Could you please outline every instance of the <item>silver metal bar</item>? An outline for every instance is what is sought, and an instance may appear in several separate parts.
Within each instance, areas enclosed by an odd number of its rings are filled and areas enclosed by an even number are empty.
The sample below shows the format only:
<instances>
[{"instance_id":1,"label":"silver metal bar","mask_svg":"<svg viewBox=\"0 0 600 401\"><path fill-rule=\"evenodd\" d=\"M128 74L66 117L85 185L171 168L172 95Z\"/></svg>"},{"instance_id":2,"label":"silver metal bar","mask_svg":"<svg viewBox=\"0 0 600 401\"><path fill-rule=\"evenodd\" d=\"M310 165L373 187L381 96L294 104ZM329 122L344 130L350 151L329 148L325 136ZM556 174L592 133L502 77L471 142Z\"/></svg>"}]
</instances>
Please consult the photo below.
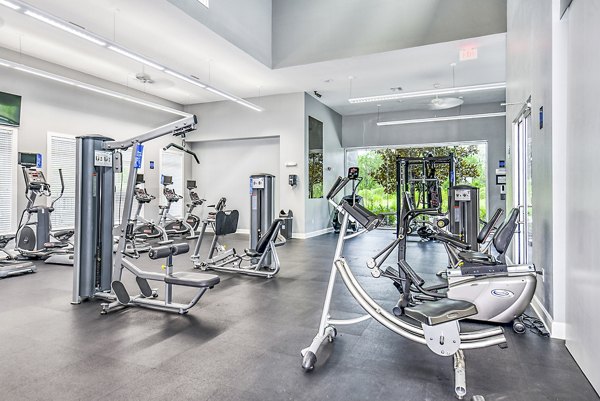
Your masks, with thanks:
<instances>
[{"instance_id":1,"label":"silver metal bar","mask_svg":"<svg viewBox=\"0 0 600 401\"><path fill-rule=\"evenodd\" d=\"M79 304L81 301L80 295L81 259L81 252L77 251L74 255L73 284L72 304ZM77 146L76 155L77 158L76 163L76 183L75 194L81 194L82 174L81 170L82 162L82 141L76 141ZM75 227L81 227L81 201L75 201ZM75 230L74 237L74 249L79 249L80 244L80 234L79 230Z\"/></svg>"},{"instance_id":2,"label":"silver metal bar","mask_svg":"<svg viewBox=\"0 0 600 401\"><path fill-rule=\"evenodd\" d=\"M105 149L109 150L122 149L126 149L138 143L143 143L160 137L170 133L177 134L186 132L193 129L197 123L197 119L195 115L190 115L188 116L154 129L148 132L126 140L120 141L113 141L107 142L103 145Z\"/></svg>"}]
</instances>

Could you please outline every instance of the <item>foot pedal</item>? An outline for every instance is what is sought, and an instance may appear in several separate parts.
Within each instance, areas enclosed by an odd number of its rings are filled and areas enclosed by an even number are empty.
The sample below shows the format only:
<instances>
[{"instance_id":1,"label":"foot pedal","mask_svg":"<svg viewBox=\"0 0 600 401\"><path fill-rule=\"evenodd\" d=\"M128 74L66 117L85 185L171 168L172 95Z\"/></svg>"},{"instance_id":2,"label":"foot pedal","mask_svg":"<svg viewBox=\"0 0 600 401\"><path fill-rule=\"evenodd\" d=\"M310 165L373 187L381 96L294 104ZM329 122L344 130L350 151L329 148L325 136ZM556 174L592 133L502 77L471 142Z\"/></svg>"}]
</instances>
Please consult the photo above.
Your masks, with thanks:
<instances>
[{"instance_id":1,"label":"foot pedal","mask_svg":"<svg viewBox=\"0 0 600 401\"><path fill-rule=\"evenodd\" d=\"M143 295L148 298L152 297L153 293L151 288L149 285L148 281L145 279L140 277L136 277L136 281L140 290L142 294Z\"/></svg>"},{"instance_id":2,"label":"foot pedal","mask_svg":"<svg viewBox=\"0 0 600 401\"><path fill-rule=\"evenodd\" d=\"M131 299L125 287L122 282L118 281L113 281L112 284L112 288L116 296L119 303L123 305L127 305L131 300Z\"/></svg>"}]
</instances>

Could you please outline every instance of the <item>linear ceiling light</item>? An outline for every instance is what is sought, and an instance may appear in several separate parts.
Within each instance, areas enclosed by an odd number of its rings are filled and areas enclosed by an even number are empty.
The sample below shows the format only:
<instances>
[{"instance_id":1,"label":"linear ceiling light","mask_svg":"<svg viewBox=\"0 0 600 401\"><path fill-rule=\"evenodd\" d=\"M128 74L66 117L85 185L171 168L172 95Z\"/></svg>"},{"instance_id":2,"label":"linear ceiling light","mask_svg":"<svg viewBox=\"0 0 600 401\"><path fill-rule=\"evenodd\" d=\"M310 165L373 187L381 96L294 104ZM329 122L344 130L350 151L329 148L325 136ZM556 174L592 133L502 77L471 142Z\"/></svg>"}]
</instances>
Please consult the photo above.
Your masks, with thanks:
<instances>
[{"instance_id":1,"label":"linear ceiling light","mask_svg":"<svg viewBox=\"0 0 600 401\"><path fill-rule=\"evenodd\" d=\"M478 85L467 86L450 88L411 92L390 94L388 95L382 95L366 97L352 98L348 100L351 104L361 103L376 102L394 100L411 98L426 97L440 95L458 94L471 92L492 90L499 89L506 89L506 82L500 82L502 83L497 83Z\"/></svg>"},{"instance_id":2,"label":"linear ceiling light","mask_svg":"<svg viewBox=\"0 0 600 401\"><path fill-rule=\"evenodd\" d=\"M22 7L18 5L6 0L0 0L0 5L3 5L14 10L18 10Z\"/></svg>"},{"instance_id":3,"label":"linear ceiling light","mask_svg":"<svg viewBox=\"0 0 600 401\"><path fill-rule=\"evenodd\" d=\"M24 14L55 27L74 35L87 40L100 46L105 46L106 42L96 38L93 36L81 31L80 29L76 29L66 24L60 22L38 13L30 10L25 10Z\"/></svg>"},{"instance_id":4,"label":"linear ceiling light","mask_svg":"<svg viewBox=\"0 0 600 401\"><path fill-rule=\"evenodd\" d=\"M109 44L108 49L109 49L120 54L149 66L158 70L163 71L165 70L165 68L155 63L135 54L121 48Z\"/></svg>"},{"instance_id":5,"label":"linear ceiling light","mask_svg":"<svg viewBox=\"0 0 600 401\"><path fill-rule=\"evenodd\" d=\"M189 116L190 114L180 110L175 109L155 103L143 100L121 93L85 83L41 70L13 62L8 60L0 59L0 66L6 67L37 76L80 88L86 90L137 104L154 109L163 111L185 117Z\"/></svg>"},{"instance_id":6,"label":"linear ceiling light","mask_svg":"<svg viewBox=\"0 0 600 401\"><path fill-rule=\"evenodd\" d=\"M490 113L467 115L458 115L454 116L438 117L418 119L399 120L393 121L387 121L377 122L377 126L383 126L400 125L433 122L474 119L496 117L501 117L507 114L504 112L498 112L494 113Z\"/></svg>"},{"instance_id":7,"label":"linear ceiling light","mask_svg":"<svg viewBox=\"0 0 600 401\"><path fill-rule=\"evenodd\" d=\"M246 107L256 111L263 111L263 108L234 95L206 84L194 77L180 73L148 58L138 54L104 37L88 31L85 29L42 10L32 6L25 2L20 0L0 0L0 4L57 28L115 52L184 81L204 89Z\"/></svg>"}]
</instances>

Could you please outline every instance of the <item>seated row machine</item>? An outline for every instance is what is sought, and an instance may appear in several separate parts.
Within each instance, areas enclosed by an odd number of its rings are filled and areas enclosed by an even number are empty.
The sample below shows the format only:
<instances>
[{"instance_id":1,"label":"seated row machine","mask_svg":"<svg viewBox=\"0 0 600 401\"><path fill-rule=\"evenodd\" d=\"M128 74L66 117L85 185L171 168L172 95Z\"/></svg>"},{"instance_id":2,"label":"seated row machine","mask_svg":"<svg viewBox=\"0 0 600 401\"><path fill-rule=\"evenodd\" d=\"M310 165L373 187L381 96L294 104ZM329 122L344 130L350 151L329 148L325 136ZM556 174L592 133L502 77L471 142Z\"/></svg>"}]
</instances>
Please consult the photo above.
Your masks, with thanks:
<instances>
[{"instance_id":1,"label":"seated row machine","mask_svg":"<svg viewBox=\"0 0 600 401\"><path fill-rule=\"evenodd\" d=\"M108 301L101 306L103 315L117 307L137 306L185 314L195 305L208 289L212 288L220 282L219 277L212 274L173 272L172 257L187 252L189 248L188 244L165 245L149 249L149 255L151 259L166 258L165 272L156 272L142 269L133 263L133 258L127 254L127 244L132 237L136 222L131 216L137 171L141 166L143 151L143 143L170 134L182 136L195 128L197 121L193 114L165 125L139 136L122 141L116 141L100 136L85 136L77 138L76 155L77 159L75 259L72 304L78 304L84 300L94 298ZM114 191L113 152L130 148L132 153L122 218L118 231L119 240L116 252L113 258L113 207ZM173 303L173 288L181 286L197 288L197 292L187 304ZM139 291L138 295L130 296L122 277L123 270L129 271L135 278ZM150 288L148 281L162 282L165 286L164 298L159 301L157 291Z\"/></svg>"}]
</instances>

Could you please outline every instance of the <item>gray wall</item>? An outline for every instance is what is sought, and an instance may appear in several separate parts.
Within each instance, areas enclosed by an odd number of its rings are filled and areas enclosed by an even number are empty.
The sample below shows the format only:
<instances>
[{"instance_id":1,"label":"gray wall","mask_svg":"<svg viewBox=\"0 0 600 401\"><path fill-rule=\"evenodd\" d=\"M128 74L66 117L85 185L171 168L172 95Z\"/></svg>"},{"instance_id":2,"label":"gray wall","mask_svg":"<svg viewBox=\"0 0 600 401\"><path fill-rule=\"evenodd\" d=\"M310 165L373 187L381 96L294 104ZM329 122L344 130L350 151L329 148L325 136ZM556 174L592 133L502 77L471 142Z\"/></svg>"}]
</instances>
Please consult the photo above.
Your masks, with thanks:
<instances>
[{"instance_id":1,"label":"gray wall","mask_svg":"<svg viewBox=\"0 0 600 401\"><path fill-rule=\"evenodd\" d=\"M324 193L327 193L337 177L345 175L344 170L344 151L341 146L342 134L342 116L308 94L305 94L305 129L307 140L306 147L308 155L308 116L313 117L323 123L323 159L324 167L323 171L324 177ZM327 229L329 225L330 208L325 198L319 199L308 199L308 192L306 195L306 225L305 232L308 233L318 232ZM308 176L308 165L305 165L305 172L307 178Z\"/></svg>"},{"instance_id":2,"label":"gray wall","mask_svg":"<svg viewBox=\"0 0 600 401\"><path fill-rule=\"evenodd\" d=\"M267 66L271 66L272 0L211 0L209 10L196 0L167 0L192 17L205 25L219 35Z\"/></svg>"},{"instance_id":3,"label":"gray wall","mask_svg":"<svg viewBox=\"0 0 600 401\"><path fill-rule=\"evenodd\" d=\"M207 200L207 204L214 204L222 197L227 197L227 208L240 210L240 217L237 231L244 233L249 232L250 224L250 214L249 175L259 173L268 173L280 178L280 162L279 137L214 141L194 142L192 148L201 161L199 165L194 163L192 175L197 182L199 196ZM275 212L279 213L280 186L279 181L275 187Z\"/></svg>"},{"instance_id":4,"label":"gray wall","mask_svg":"<svg viewBox=\"0 0 600 401\"><path fill-rule=\"evenodd\" d=\"M244 139L279 138L280 148L278 158L279 175L276 180L276 185L279 189L279 208L293 211L295 217L293 227L295 233L303 234L305 227L305 203L304 199L306 191L304 162L305 152L304 93L289 94L254 98L249 100L265 108L264 112L256 112L229 101L216 102L186 106L185 110L198 116L199 122L197 130L188 136L188 142L224 141ZM229 163L230 168L224 171L205 164L200 167L208 170L217 179L226 180L231 170L237 175L238 164L232 156L225 151L219 155ZM299 176L298 186L293 188L288 185L288 174L295 174ZM261 157L270 158L274 156L265 148L260 147L254 151ZM247 165L239 174L249 175L261 171L257 171L261 166L257 160L256 168L249 170ZM245 186L237 190L246 195L249 189ZM293 167L285 167L287 162L298 163ZM240 209L241 214L245 213L245 209Z\"/></svg>"},{"instance_id":5,"label":"gray wall","mask_svg":"<svg viewBox=\"0 0 600 401\"><path fill-rule=\"evenodd\" d=\"M508 0L507 42L507 102L522 103L531 95L532 111L532 156L533 160L532 175L533 193L532 197L533 209L533 261L538 269L544 269L544 278L539 280L536 296L551 316L554 312L553 297L553 256L552 148L553 126L552 99L552 2L547 0L532 0L528 1ZM520 111L522 104L507 107L506 139L509 148L507 158L509 190L506 203L512 206L512 166L514 162L512 156L514 147L513 140L512 123ZM539 128L538 109L544 106L544 129Z\"/></svg>"},{"instance_id":6,"label":"gray wall","mask_svg":"<svg viewBox=\"0 0 600 401\"><path fill-rule=\"evenodd\" d=\"M600 329L600 315L598 311L598 291L600 280L598 249L600 241L597 201L600 197L598 182L598 152L600 148L600 115L598 111L596 89L600 87L600 47L591 44L594 38L600 38L600 5L597 0L575 0L567 11L561 23L566 28L568 50L564 57L568 62L565 76L567 87L566 129L563 133L567 139L566 154L566 203L564 207L567 212L566 237L566 259L568 263L566 271L566 307L567 319L566 330L567 346L596 390L600 391L600 370L597 363L600 358L600 352L597 346L597 335Z\"/></svg>"},{"instance_id":7,"label":"gray wall","mask_svg":"<svg viewBox=\"0 0 600 401\"><path fill-rule=\"evenodd\" d=\"M378 114L369 114L343 117L343 144L344 148L353 147L389 146L474 141L486 141L488 145L488 196L489 210L494 210L500 207L505 208L505 202L500 199L500 187L495 185L495 170L498 165L498 160L505 160L505 122L503 117L404 125L386 126L377 127ZM431 112L414 112L382 113L379 117L379 121L387 121L431 117ZM472 114L501 111L499 103L466 107L462 107L461 114ZM448 110L443 112L438 112L438 116L456 114L456 110Z\"/></svg>"},{"instance_id":8,"label":"gray wall","mask_svg":"<svg viewBox=\"0 0 600 401\"><path fill-rule=\"evenodd\" d=\"M363 55L487 35L506 31L506 0L370 0L273 0L273 42L272 59L274 68L312 63L322 61Z\"/></svg>"},{"instance_id":9,"label":"gray wall","mask_svg":"<svg viewBox=\"0 0 600 401\"><path fill-rule=\"evenodd\" d=\"M21 72L1 67L0 72L0 91L22 95L22 104L21 125L18 129L18 151L22 152L41 153L46 161L47 135L49 131L77 136L91 133L104 135L117 139L121 139L140 134L150 129L179 118L167 113L132 104L109 97L80 89ZM146 144L144 162L155 160L157 167L154 171L146 168L148 192L158 197L159 185L159 151L164 144L171 141L170 136ZM19 62L76 79L118 90L118 86L80 73L24 56L20 56ZM24 181L20 170L17 175L18 190L17 209L19 214L26 206ZM145 209L145 217L154 218L158 215L158 205L156 202ZM1 50L0 56L6 58L13 56L12 52ZM158 100L139 93L139 97L149 100ZM48 164L44 163L44 173L49 174L45 169ZM126 93L137 95L131 90Z\"/></svg>"}]
</instances>

